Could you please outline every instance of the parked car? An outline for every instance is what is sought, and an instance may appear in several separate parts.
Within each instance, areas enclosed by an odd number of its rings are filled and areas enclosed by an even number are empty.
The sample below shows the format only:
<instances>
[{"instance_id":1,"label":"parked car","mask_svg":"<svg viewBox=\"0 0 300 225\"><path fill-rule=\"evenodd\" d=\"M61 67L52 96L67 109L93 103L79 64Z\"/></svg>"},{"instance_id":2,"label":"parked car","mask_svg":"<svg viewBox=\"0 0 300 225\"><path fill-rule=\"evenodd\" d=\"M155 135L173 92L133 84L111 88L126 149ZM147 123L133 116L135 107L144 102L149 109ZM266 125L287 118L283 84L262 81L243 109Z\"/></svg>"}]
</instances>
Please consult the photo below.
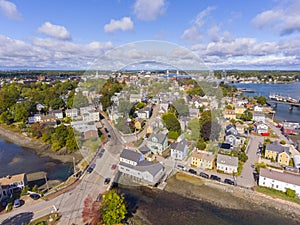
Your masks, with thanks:
<instances>
[{"instance_id":1,"label":"parked car","mask_svg":"<svg viewBox=\"0 0 300 225\"><path fill-rule=\"evenodd\" d=\"M204 178L208 179L209 177L209 175L203 172L202 173L201 171L199 175Z\"/></svg>"},{"instance_id":2,"label":"parked car","mask_svg":"<svg viewBox=\"0 0 300 225\"><path fill-rule=\"evenodd\" d=\"M196 175L197 173L195 170L191 169L189 169L188 172L192 174Z\"/></svg>"},{"instance_id":3,"label":"parked car","mask_svg":"<svg viewBox=\"0 0 300 225\"><path fill-rule=\"evenodd\" d=\"M13 207L16 208L21 206L21 202L20 199L15 199L14 202Z\"/></svg>"},{"instance_id":4,"label":"parked car","mask_svg":"<svg viewBox=\"0 0 300 225\"><path fill-rule=\"evenodd\" d=\"M215 180L220 182L221 180L221 178L215 175L210 175L210 179Z\"/></svg>"},{"instance_id":5,"label":"parked car","mask_svg":"<svg viewBox=\"0 0 300 225\"><path fill-rule=\"evenodd\" d=\"M112 170L116 169L116 164L113 164L111 167Z\"/></svg>"},{"instance_id":6,"label":"parked car","mask_svg":"<svg viewBox=\"0 0 300 225\"><path fill-rule=\"evenodd\" d=\"M109 133L108 129L106 128L103 129L106 131L104 132Z\"/></svg>"},{"instance_id":7,"label":"parked car","mask_svg":"<svg viewBox=\"0 0 300 225\"><path fill-rule=\"evenodd\" d=\"M225 180L224 178L224 183L231 184L229 185L234 185L234 181L231 180L226 178Z\"/></svg>"},{"instance_id":8,"label":"parked car","mask_svg":"<svg viewBox=\"0 0 300 225\"><path fill-rule=\"evenodd\" d=\"M28 195L34 200L36 200L40 198L40 195L35 193Z\"/></svg>"},{"instance_id":9,"label":"parked car","mask_svg":"<svg viewBox=\"0 0 300 225\"><path fill-rule=\"evenodd\" d=\"M104 183L105 185L109 184L111 179L109 178L105 178Z\"/></svg>"},{"instance_id":10,"label":"parked car","mask_svg":"<svg viewBox=\"0 0 300 225\"><path fill-rule=\"evenodd\" d=\"M95 167L97 165L94 163L88 168L87 173L91 173Z\"/></svg>"}]
</instances>

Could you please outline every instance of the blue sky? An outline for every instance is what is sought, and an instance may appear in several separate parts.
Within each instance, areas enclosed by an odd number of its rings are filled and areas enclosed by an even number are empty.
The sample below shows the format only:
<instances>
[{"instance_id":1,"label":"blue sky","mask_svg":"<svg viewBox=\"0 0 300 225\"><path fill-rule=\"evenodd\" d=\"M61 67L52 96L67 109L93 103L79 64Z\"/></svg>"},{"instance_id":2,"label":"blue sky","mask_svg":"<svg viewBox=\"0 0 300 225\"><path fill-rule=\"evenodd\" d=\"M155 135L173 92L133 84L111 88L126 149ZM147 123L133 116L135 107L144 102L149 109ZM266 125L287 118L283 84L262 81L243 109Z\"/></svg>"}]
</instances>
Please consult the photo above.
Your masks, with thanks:
<instances>
[{"instance_id":1,"label":"blue sky","mask_svg":"<svg viewBox=\"0 0 300 225\"><path fill-rule=\"evenodd\" d=\"M0 0L0 69L24 68L67 69L85 69L102 54L119 46L138 41L149 40L167 41L185 47L199 57L210 69L280 69L299 70L300 60L300 0L256 0L252 1L230 0L191 0L187 1L175 0L130 0L84 0L73 1L69 0Z\"/></svg>"}]
</instances>

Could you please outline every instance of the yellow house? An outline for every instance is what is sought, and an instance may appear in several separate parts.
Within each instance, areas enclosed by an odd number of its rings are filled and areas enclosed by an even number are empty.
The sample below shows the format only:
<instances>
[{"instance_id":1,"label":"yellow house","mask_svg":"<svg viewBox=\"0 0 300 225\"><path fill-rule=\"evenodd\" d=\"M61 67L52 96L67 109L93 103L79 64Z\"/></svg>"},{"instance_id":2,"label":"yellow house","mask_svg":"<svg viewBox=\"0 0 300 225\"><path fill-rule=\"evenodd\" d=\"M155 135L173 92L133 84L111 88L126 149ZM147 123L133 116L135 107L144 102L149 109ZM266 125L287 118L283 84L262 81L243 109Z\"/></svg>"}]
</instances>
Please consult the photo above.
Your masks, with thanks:
<instances>
[{"instance_id":1,"label":"yellow house","mask_svg":"<svg viewBox=\"0 0 300 225\"><path fill-rule=\"evenodd\" d=\"M278 154L277 162L280 164L288 166L289 164L290 159L290 155L286 152L282 152Z\"/></svg>"},{"instance_id":2,"label":"yellow house","mask_svg":"<svg viewBox=\"0 0 300 225\"><path fill-rule=\"evenodd\" d=\"M199 151L195 150L192 155L191 164L191 166L194 166L198 168L205 169L213 169L214 165L214 155L204 151Z\"/></svg>"},{"instance_id":3,"label":"yellow house","mask_svg":"<svg viewBox=\"0 0 300 225\"><path fill-rule=\"evenodd\" d=\"M235 107L235 114L243 114L246 110L246 108L244 107Z\"/></svg>"},{"instance_id":4,"label":"yellow house","mask_svg":"<svg viewBox=\"0 0 300 225\"><path fill-rule=\"evenodd\" d=\"M236 117L235 110L225 109L224 114L224 118L228 120L234 119L235 121Z\"/></svg>"},{"instance_id":5,"label":"yellow house","mask_svg":"<svg viewBox=\"0 0 300 225\"><path fill-rule=\"evenodd\" d=\"M276 142L274 143L268 144L266 145L265 154L265 158L271 158L280 164L285 165L289 165L290 156L289 153L289 147L285 146L283 146L280 144Z\"/></svg>"}]
</instances>

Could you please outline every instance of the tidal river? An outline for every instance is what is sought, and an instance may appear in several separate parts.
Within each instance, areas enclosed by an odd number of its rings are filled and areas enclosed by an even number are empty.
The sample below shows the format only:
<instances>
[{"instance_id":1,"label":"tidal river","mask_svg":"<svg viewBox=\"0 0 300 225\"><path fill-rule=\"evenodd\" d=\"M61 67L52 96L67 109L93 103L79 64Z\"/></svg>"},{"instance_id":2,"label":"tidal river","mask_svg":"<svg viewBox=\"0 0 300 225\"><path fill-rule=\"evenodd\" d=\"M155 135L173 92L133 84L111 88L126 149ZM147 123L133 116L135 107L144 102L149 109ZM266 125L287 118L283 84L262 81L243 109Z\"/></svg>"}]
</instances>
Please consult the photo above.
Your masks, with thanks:
<instances>
[{"instance_id":1,"label":"tidal river","mask_svg":"<svg viewBox=\"0 0 300 225\"><path fill-rule=\"evenodd\" d=\"M24 148L12 143L7 142L1 138L0 141L0 177L8 175L12 175L20 173L27 173L38 172L42 171L46 172L49 180L58 180L62 181L66 180L72 171L72 166L69 164L64 164L58 160L54 160L48 157L39 157L36 155L34 150Z\"/></svg>"},{"instance_id":2,"label":"tidal river","mask_svg":"<svg viewBox=\"0 0 300 225\"><path fill-rule=\"evenodd\" d=\"M245 88L250 89L255 91L255 93L244 93L245 96L251 96L256 95L260 96L262 95L268 98L269 94L279 94L285 96L294 98L299 101L300 97L300 82L293 82L295 83L279 84L271 84L257 83L243 84L237 83L239 84L233 84L235 85L239 88ZM300 122L300 108L295 108L291 112L288 105L285 105L279 104L276 110L275 118L281 121L287 120L290 121L295 121Z\"/></svg>"}]
</instances>

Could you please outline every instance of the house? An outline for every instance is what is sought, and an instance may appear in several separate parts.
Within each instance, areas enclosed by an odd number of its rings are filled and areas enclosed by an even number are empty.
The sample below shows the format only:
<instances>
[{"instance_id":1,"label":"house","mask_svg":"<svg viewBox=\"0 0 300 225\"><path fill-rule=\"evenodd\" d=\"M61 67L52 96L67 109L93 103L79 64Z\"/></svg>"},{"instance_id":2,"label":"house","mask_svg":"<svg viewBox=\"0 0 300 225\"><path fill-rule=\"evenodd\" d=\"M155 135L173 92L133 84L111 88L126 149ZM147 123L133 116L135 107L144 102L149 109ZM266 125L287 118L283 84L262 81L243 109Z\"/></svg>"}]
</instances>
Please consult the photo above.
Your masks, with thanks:
<instances>
[{"instance_id":1,"label":"house","mask_svg":"<svg viewBox=\"0 0 300 225\"><path fill-rule=\"evenodd\" d=\"M71 109L67 109L65 112L67 117L71 117L69 118L73 119L79 116L79 110L77 108L73 108Z\"/></svg>"},{"instance_id":2,"label":"house","mask_svg":"<svg viewBox=\"0 0 300 225\"><path fill-rule=\"evenodd\" d=\"M41 121L40 121L41 123L56 124L56 119L55 115L51 114L47 115L41 115Z\"/></svg>"},{"instance_id":3,"label":"house","mask_svg":"<svg viewBox=\"0 0 300 225\"><path fill-rule=\"evenodd\" d=\"M279 170L275 170L262 168L260 169L259 182L259 186L261 186L275 189L284 192L286 192L287 188L291 189L295 191L297 196L299 197L300 195L300 176L299 174L287 172Z\"/></svg>"},{"instance_id":4,"label":"house","mask_svg":"<svg viewBox=\"0 0 300 225\"><path fill-rule=\"evenodd\" d=\"M228 120L234 119L235 121L236 117L235 110L231 109L225 109L224 112L224 117L227 121Z\"/></svg>"},{"instance_id":5,"label":"house","mask_svg":"<svg viewBox=\"0 0 300 225\"><path fill-rule=\"evenodd\" d=\"M137 113L138 118L145 119L149 119L151 117L152 113L152 107L148 106L149 107L145 107L143 108L138 110Z\"/></svg>"},{"instance_id":6,"label":"house","mask_svg":"<svg viewBox=\"0 0 300 225\"><path fill-rule=\"evenodd\" d=\"M277 163L288 166L289 164L290 158L290 154L289 147L285 146L283 146L280 144L276 142L275 143L267 144L266 147L265 154L265 158L271 158L277 162Z\"/></svg>"},{"instance_id":7,"label":"house","mask_svg":"<svg viewBox=\"0 0 300 225\"><path fill-rule=\"evenodd\" d=\"M238 133L240 134L244 134L246 129L247 125L238 123L236 123L235 127Z\"/></svg>"},{"instance_id":8,"label":"house","mask_svg":"<svg viewBox=\"0 0 300 225\"><path fill-rule=\"evenodd\" d=\"M244 138L239 135L228 134L230 135L226 135L225 138L224 144L225 143L227 143L235 147L238 147L244 144L245 138Z\"/></svg>"},{"instance_id":9,"label":"house","mask_svg":"<svg viewBox=\"0 0 300 225\"><path fill-rule=\"evenodd\" d=\"M186 156L188 148L188 144L186 140L187 139L184 139L178 142L175 142L171 144L171 158L175 160L183 160Z\"/></svg>"},{"instance_id":10,"label":"house","mask_svg":"<svg viewBox=\"0 0 300 225\"><path fill-rule=\"evenodd\" d=\"M160 154L160 155L165 151L168 146L168 142L167 135L161 132L157 134L152 133L149 137L146 142L146 146L150 149L152 153L156 154Z\"/></svg>"},{"instance_id":11,"label":"house","mask_svg":"<svg viewBox=\"0 0 300 225\"><path fill-rule=\"evenodd\" d=\"M293 158L294 165L299 171L300 167L300 155L294 155Z\"/></svg>"},{"instance_id":12,"label":"house","mask_svg":"<svg viewBox=\"0 0 300 225\"><path fill-rule=\"evenodd\" d=\"M49 111L49 115L54 115L56 119L63 119L63 114L62 110L51 110L53 111Z\"/></svg>"},{"instance_id":13,"label":"house","mask_svg":"<svg viewBox=\"0 0 300 225\"><path fill-rule=\"evenodd\" d=\"M211 152L195 150L192 155L191 162L191 166L194 166L198 168L205 169L213 169L214 165L214 161L215 157Z\"/></svg>"},{"instance_id":14,"label":"house","mask_svg":"<svg viewBox=\"0 0 300 225\"><path fill-rule=\"evenodd\" d=\"M239 115L243 114L246 110L246 108L244 107L235 107L235 114L239 114Z\"/></svg>"},{"instance_id":15,"label":"house","mask_svg":"<svg viewBox=\"0 0 300 225\"><path fill-rule=\"evenodd\" d=\"M225 173L230 173L228 174L235 173L236 173L238 168L238 157L228 156L229 155L218 154L217 159L217 170L219 170Z\"/></svg>"},{"instance_id":16,"label":"house","mask_svg":"<svg viewBox=\"0 0 300 225\"><path fill-rule=\"evenodd\" d=\"M268 126L263 122L259 122L255 123L255 131L259 134L265 134L269 133Z\"/></svg>"},{"instance_id":17,"label":"house","mask_svg":"<svg viewBox=\"0 0 300 225\"><path fill-rule=\"evenodd\" d=\"M76 122L71 122L71 126L77 131L78 131L85 140L90 138L94 138L98 137L98 130L95 124L93 123L89 123L85 121L74 121Z\"/></svg>"},{"instance_id":18,"label":"house","mask_svg":"<svg viewBox=\"0 0 300 225\"><path fill-rule=\"evenodd\" d=\"M95 110L95 107L91 105L84 107L80 107L80 115L84 115L82 114L87 113L92 110Z\"/></svg>"},{"instance_id":19,"label":"house","mask_svg":"<svg viewBox=\"0 0 300 225\"><path fill-rule=\"evenodd\" d=\"M96 110L91 110L87 111L88 112L82 114L83 120L84 121L90 122L94 121L98 121L100 120L100 116L98 111Z\"/></svg>"},{"instance_id":20,"label":"house","mask_svg":"<svg viewBox=\"0 0 300 225\"><path fill-rule=\"evenodd\" d=\"M263 114L257 113L253 113L253 119L252 120L256 122L261 122L265 123L265 115Z\"/></svg>"},{"instance_id":21,"label":"house","mask_svg":"<svg viewBox=\"0 0 300 225\"><path fill-rule=\"evenodd\" d=\"M2 190L0 199L5 199L9 197L15 190L22 189L27 185L27 177L25 173L21 173L23 174L18 174L10 176L11 175L1 178L0 179L0 185Z\"/></svg>"},{"instance_id":22,"label":"house","mask_svg":"<svg viewBox=\"0 0 300 225\"><path fill-rule=\"evenodd\" d=\"M36 106L36 108L39 112L40 111L46 107L42 104L38 103Z\"/></svg>"},{"instance_id":23,"label":"house","mask_svg":"<svg viewBox=\"0 0 300 225\"><path fill-rule=\"evenodd\" d=\"M263 111L263 107L259 106L254 106L254 111L257 112L262 112Z\"/></svg>"},{"instance_id":24,"label":"house","mask_svg":"<svg viewBox=\"0 0 300 225\"><path fill-rule=\"evenodd\" d=\"M282 127L282 130L284 134L291 134L289 135L294 134L295 134L295 128L292 126L288 126L286 125Z\"/></svg>"},{"instance_id":25,"label":"house","mask_svg":"<svg viewBox=\"0 0 300 225\"><path fill-rule=\"evenodd\" d=\"M236 126L229 125L227 126L226 126L225 130L225 134L227 135L231 135L230 134L237 136L235 135L238 135L238 132L235 127Z\"/></svg>"},{"instance_id":26,"label":"house","mask_svg":"<svg viewBox=\"0 0 300 225\"><path fill-rule=\"evenodd\" d=\"M145 160L143 155L139 153L132 150L127 149L123 149L122 153L120 155L120 162L118 166L119 171L126 175L127 175L139 181L145 182L151 185L154 185L158 183L164 174L164 168L162 164L156 162L152 162Z\"/></svg>"},{"instance_id":27,"label":"house","mask_svg":"<svg viewBox=\"0 0 300 225\"><path fill-rule=\"evenodd\" d=\"M35 114L35 115L28 117L28 123L30 124L38 122L41 122L41 117L43 117L39 114Z\"/></svg>"},{"instance_id":28,"label":"house","mask_svg":"<svg viewBox=\"0 0 300 225\"><path fill-rule=\"evenodd\" d=\"M140 94L131 94L129 99L130 103L134 104L142 101L142 95Z\"/></svg>"}]
</instances>

